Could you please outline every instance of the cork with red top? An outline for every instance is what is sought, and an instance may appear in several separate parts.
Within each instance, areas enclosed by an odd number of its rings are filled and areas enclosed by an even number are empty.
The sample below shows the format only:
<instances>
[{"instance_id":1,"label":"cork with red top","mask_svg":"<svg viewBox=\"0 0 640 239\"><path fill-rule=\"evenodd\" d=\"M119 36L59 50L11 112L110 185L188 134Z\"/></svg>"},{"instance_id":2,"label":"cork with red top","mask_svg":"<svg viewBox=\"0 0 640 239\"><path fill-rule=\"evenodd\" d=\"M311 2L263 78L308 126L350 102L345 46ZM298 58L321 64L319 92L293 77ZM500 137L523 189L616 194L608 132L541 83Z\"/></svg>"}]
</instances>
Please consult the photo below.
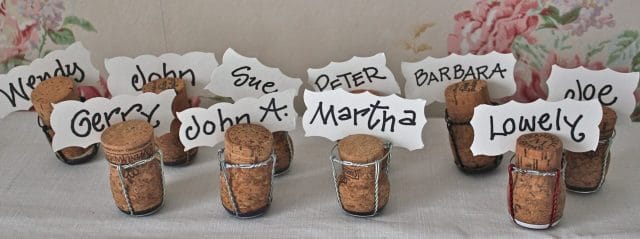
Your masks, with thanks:
<instances>
[{"instance_id":1,"label":"cork with red top","mask_svg":"<svg viewBox=\"0 0 640 239\"><path fill-rule=\"evenodd\" d=\"M603 116L599 125L600 137L600 143L595 151L577 152L566 151L565 160L566 158L566 174L565 181L568 189L577 192L594 192L598 190L604 181L607 173L610 160L610 155L609 148L612 141L608 140L612 137L617 119L617 115L615 111L608 107L603 106Z\"/></svg>"},{"instance_id":2,"label":"cork with red top","mask_svg":"<svg viewBox=\"0 0 640 239\"><path fill-rule=\"evenodd\" d=\"M270 161L263 166L252 168L225 168L229 180L225 180L225 172L220 172L220 194L223 207L232 214L236 214L237 208L237 216L244 217L251 217L261 215L268 209L270 202L271 181L273 172L274 162ZM262 126L255 124L237 124L227 129L224 138L224 159L226 164L259 164L269 160L273 151L273 136L271 132ZM228 190L227 183L228 183L236 203L237 207L235 209Z\"/></svg>"},{"instance_id":3,"label":"cork with red top","mask_svg":"<svg viewBox=\"0 0 640 239\"><path fill-rule=\"evenodd\" d=\"M511 194L510 211L518 224L533 228L537 227L528 225L543 225L537 229L544 229L550 227L562 217L565 203L565 185L562 179L562 163L563 145L561 141L557 136L546 133L528 133L520 136L517 140L514 166L519 169L528 170L536 170L540 173L524 172L519 171L516 169L511 171L510 180L510 190ZM546 173L546 175L539 174Z\"/></svg>"},{"instance_id":4,"label":"cork with red top","mask_svg":"<svg viewBox=\"0 0 640 239\"><path fill-rule=\"evenodd\" d=\"M154 134L152 126L144 120L131 120L115 124L105 130L101 137L101 144L106 160L110 163L109 172L110 185L113 197L117 208L126 213L134 215L145 215L156 211L162 205L164 190L162 171L160 156L154 143ZM136 163L143 163L141 165L131 166ZM147 159L153 159L145 163Z\"/></svg>"},{"instance_id":5,"label":"cork with red top","mask_svg":"<svg viewBox=\"0 0 640 239\"><path fill-rule=\"evenodd\" d=\"M388 158L384 158L379 167L378 190L378 209L375 208L375 177L376 169L374 165L360 167L356 166L342 166L342 172L338 177L338 191L343 209L349 213L357 215L371 215L376 211L382 210L388 202L390 191L390 183L385 169ZM338 142L338 151L340 158L344 161L361 164L370 163L381 159L387 155L387 150L381 140L373 136L361 134L347 136Z\"/></svg>"},{"instance_id":6,"label":"cork with red top","mask_svg":"<svg viewBox=\"0 0 640 239\"><path fill-rule=\"evenodd\" d=\"M62 76L57 76L46 80L37 85L31 94L31 100L34 108L46 128L46 133L51 140L54 137L55 133L51 128L50 119L53 109L52 104L58 103L63 101L72 100L79 101L80 97L75 90L73 80L70 78ZM95 148L67 147L59 151L66 159L65 163L72 164L80 163L89 160L85 156L92 153L89 151L96 150Z\"/></svg>"},{"instance_id":7,"label":"cork with red top","mask_svg":"<svg viewBox=\"0 0 640 239\"><path fill-rule=\"evenodd\" d=\"M451 124L449 129L451 149L457 166L466 173L478 172L493 169L500 163L500 156L490 156L480 155L474 156L471 151L470 147L473 142L474 134L473 128L469 123L473 116L475 107L482 104L491 104L486 81L482 80L468 80L449 85L445 91L446 106L448 117Z\"/></svg>"}]
</instances>

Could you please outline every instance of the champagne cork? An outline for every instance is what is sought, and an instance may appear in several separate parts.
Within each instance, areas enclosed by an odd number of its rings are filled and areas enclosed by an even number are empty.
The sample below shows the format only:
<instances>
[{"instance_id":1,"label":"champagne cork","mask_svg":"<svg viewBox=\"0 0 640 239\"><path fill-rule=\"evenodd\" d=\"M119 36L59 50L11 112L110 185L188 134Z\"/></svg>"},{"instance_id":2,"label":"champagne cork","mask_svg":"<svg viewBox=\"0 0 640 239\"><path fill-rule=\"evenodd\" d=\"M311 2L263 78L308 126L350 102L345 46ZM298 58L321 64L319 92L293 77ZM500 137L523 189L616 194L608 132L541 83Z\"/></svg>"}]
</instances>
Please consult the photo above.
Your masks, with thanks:
<instances>
[{"instance_id":1,"label":"champagne cork","mask_svg":"<svg viewBox=\"0 0 640 239\"><path fill-rule=\"evenodd\" d=\"M194 148L184 152L185 146L179 141L179 130L181 123L177 118L171 121L170 132L156 138L156 143L158 147L163 153L163 161L164 165L173 166L179 166L188 164L194 160L199 148Z\"/></svg>"},{"instance_id":2,"label":"champagne cork","mask_svg":"<svg viewBox=\"0 0 640 239\"><path fill-rule=\"evenodd\" d=\"M74 100L79 101L80 97L74 89L74 84L71 78L61 76L57 76L46 80L37 85L31 94L31 100L35 110L46 128L45 132L49 141L54 137L55 133L50 127L50 119L53 109L52 103L53 104L68 100ZM87 148L75 147L66 147L57 152L62 155L62 157L58 156L60 160L68 164L78 164L88 161L97 151L96 147L91 146Z\"/></svg>"},{"instance_id":3,"label":"champagne cork","mask_svg":"<svg viewBox=\"0 0 640 239\"><path fill-rule=\"evenodd\" d=\"M274 145L273 145L276 155L277 159L275 168L275 172L276 176L285 173L289 169L291 162L293 158L293 144L288 132L284 131L273 132Z\"/></svg>"},{"instance_id":4,"label":"champagne cork","mask_svg":"<svg viewBox=\"0 0 640 239\"><path fill-rule=\"evenodd\" d=\"M474 156L470 149L474 136L473 128L469 123L473 116L475 107L482 104L491 104L486 81L482 80L468 80L449 85L445 91L446 106L448 117L452 124L449 128L450 135L449 140L456 164L460 169L467 173L481 172L495 168L500 162L501 156L490 156L480 155Z\"/></svg>"},{"instance_id":5,"label":"champagne cork","mask_svg":"<svg viewBox=\"0 0 640 239\"><path fill-rule=\"evenodd\" d=\"M517 140L516 151L515 159L516 158L515 166L520 170L538 170L537 173L531 171L525 172L520 172L517 170L510 171L510 210L514 220L518 225L529 228L538 229L546 229L556 224L562 216L565 203L565 187L561 169L562 163L562 159L563 145L559 138L551 134L545 133L531 133L520 136Z\"/></svg>"},{"instance_id":6,"label":"champagne cork","mask_svg":"<svg viewBox=\"0 0 640 239\"><path fill-rule=\"evenodd\" d=\"M580 193L590 193L598 191L604 182L606 177L611 157L610 152L611 141L609 140L612 136L614 131L617 118L616 112L608 107L603 107L603 117L599 125L600 135L600 142L595 151L581 152L576 152L566 151L565 157L566 161L566 174L565 181L568 190Z\"/></svg>"},{"instance_id":7,"label":"champagne cork","mask_svg":"<svg viewBox=\"0 0 640 239\"><path fill-rule=\"evenodd\" d=\"M163 201L164 189L161 162L158 157L157 150L154 144L154 135L152 126L145 121L141 120L132 120L118 123L113 125L105 130L101 137L101 143L106 159L110 163L109 172L110 186L115 203L118 209L128 214L135 215L146 215L154 212L160 208ZM143 163L142 162L151 158L154 160ZM137 163L142 163L141 165L135 166L131 165Z\"/></svg>"},{"instance_id":8,"label":"champagne cork","mask_svg":"<svg viewBox=\"0 0 640 239\"><path fill-rule=\"evenodd\" d=\"M173 101L172 106L172 111L175 117L177 112L180 112L190 107L189 99L187 93L186 84L185 80L176 78L163 78L157 80L151 81L147 83L143 86L143 93L151 92L156 94L168 89L173 89L176 91L176 95Z\"/></svg>"},{"instance_id":9,"label":"champagne cork","mask_svg":"<svg viewBox=\"0 0 640 239\"><path fill-rule=\"evenodd\" d=\"M270 161L264 166L252 168L226 168L229 180L225 180L225 172L220 172L220 194L223 207L230 213L239 217L253 217L261 215L266 212L270 204L271 181L273 172L274 162ZM226 163L233 164L255 164L262 163L270 159L273 149L273 136L271 132L262 126L255 124L237 124L227 129L224 139L224 158ZM229 187L237 205L237 215L236 215L228 187Z\"/></svg>"},{"instance_id":10,"label":"champagne cork","mask_svg":"<svg viewBox=\"0 0 640 239\"><path fill-rule=\"evenodd\" d=\"M372 215L376 212L375 203L375 165L371 165L366 167L350 166L342 166L342 172L338 177L338 191L343 209L347 212L354 215ZM380 159L385 156L387 152L382 141L373 136L360 134L347 136L338 142L338 151L340 158L344 161L361 164L373 162ZM382 210L388 201L390 192L390 183L385 169L388 157L381 164L379 168L378 191L378 206L377 211Z\"/></svg>"}]
</instances>

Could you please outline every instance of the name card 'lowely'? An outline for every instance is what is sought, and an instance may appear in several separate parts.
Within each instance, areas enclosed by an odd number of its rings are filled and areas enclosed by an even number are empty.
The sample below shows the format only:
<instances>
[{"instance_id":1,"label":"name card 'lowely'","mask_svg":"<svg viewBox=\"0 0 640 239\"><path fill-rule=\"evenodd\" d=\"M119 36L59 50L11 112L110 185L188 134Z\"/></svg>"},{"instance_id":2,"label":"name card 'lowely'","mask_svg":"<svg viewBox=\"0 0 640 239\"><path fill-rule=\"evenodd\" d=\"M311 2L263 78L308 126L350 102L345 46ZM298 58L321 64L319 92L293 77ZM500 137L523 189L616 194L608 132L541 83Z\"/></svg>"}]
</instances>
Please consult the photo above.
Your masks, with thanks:
<instances>
[{"instance_id":1,"label":"name card 'lowely'","mask_svg":"<svg viewBox=\"0 0 640 239\"><path fill-rule=\"evenodd\" d=\"M212 72L219 65L213 53L195 52L190 52L183 55L179 55L174 53L168 53L160 56L146 55L142 55L135 58L123 57L117 57L105 60L105 67L109 74L108 81L108 88L113 95L136 95L141 94L143 85L151 81L163 78L180 78L186 81L187 89L189 95L202 96L211 94L203 88L209 83Z\"/></svg>"},{"instance_id":2,"label":"name card 'lowely'","mask_svg":"<svg viewBox=\"0 0 640 239\"><path fill-rule=\"evenodd\" d=\"M308 80L315 90L321 92L341 88L347 91L362 90L373 90L387 95L394 94L401 94L400 89L393 74L386 65L386 57L384 53L379 53L370 57L354 57L347 61L343 62L332 62L328 65L322 68L317 69L311 68L307 70L309 78Z\"/></svg>"},{"instance_id":3,"label":"name card 'lowely'","mask_svg":"<svg viewBox=\"0 0 640 239\"><path fill-rule=\"evenodd\" d=\"M34 60L30 65L18 66L12 69L6 74L0 76L0 119L12 112L29 109L32 105L30 97L31 93L39 83L54 76L64 76L72 78L75 84L84 85L92 85L97 86L99 81L99 71L91 64L90 53L79 41L62 50L57 50L48 54L43 58Z\"/></svg>"},{"instance_id":4,"label":"name card 'lowely'","mask_svg":"<svg viewBox=\"0 0 640 239\"><path fill-rule=\"evenodd\" d=\"M297 93L294 89L285 91L267 94L259 98L243 98L234 103L221 103L215 104L207 109L203 108L191 108L178 113L177 117L182 122L179 134L180 140L185 147L185 151L195 147L204 146L213 147L218 143L223 141L225 130L233 125L243 123L254 123L262 125L272 132L279 131L287 131L295 129L297 114L294 108L294 98Z\"/></svg>"},{"instance_id":5,"label":"name card 'lowely'","mask_svg":"<svg viewBox=\"0 0 640 239\"><path fill-rule=\"evenodd\" d=\"M401 66L403 74L406 80L405 91L406 98L422 98L427 100L427 105L436 102L444 102L444 91L448 85L461 81L478 79L487 81L491 97L495 98L499 98L512 95L516 91L516 87L514 77L514 68L516 60L512 54L502 54L495 51L485 55L462 55L452 54L446 57L440 58L427 57L421 61L413 63L409 62L402 62Z\"/></svg>"},{"instance_id":6,"label":"name card 'lowely'","mask_svg":"<svg viewBox=\"0 0 640 239\"><path fill-rule=\"evenodd\" d=\"M229 47L223 57L223 63L213 71L210 82L205 88L217 95L230 97L235 101L245 97L252 97L257 98L270 93L281 92L290 89L295 89L296 94L302 83L300 79L286 76L277 68L268 67L264 65L255 58L250 58L240 55Z\"/></svg>"},{"instance_id":7,"label":"name card 'lowely'","mask_svg":"<svg viewBox=\"0 0 640 239\"><path fill-rule=\"evenodd\" d=\"M327 138L333 141L338 140L353 134L368 134L377 136L390 141L395 145L412 150L423 148L422 137L422 130L427 121L424 112L425 101L420 99L410 100L402 98L394 94L389 96L382 97L373 95L368 92L353 94L340 89L324 92L314 92L306 90L304 94L304 101L307 108L302 118L305 136L319 136Z\"/></svg>"},{"instance_id":8,"label":"name card 'lowely'","mask_svg":"<svg viewBox=\"0 0 640 239\"><path fill-rule=\"evenodd\" d=\"M556 102L548 102L540 99L531 103L520 103L513 101L498 106L486 105L479 105L474 110L474 115L471 121L474 131L474 139L470 149L474 155L499 155L515 149L517 138L523 134L535 132L543 132L555 134L562 140L565 149L575 152L583 152L596 149L599 139L599 132L598 125L602 117L602 109L598 101L577 101L568 99Z\"/></svg>"},{"instance_id":9,"label":"name card 'lowely'","mask_svg":"<svg viewBox=\"0 0 640 239\"><path fill-rule=\"evenodd\" d=\"M548 100L553 101L561 100L567 98L582 101L595 100L604 106L607 106L615 110L620 120L616 121L625 124L630 123L630 116L635 108L636 102L634 94L640 77L640 73L636 72L626 73L617 72L610 69L596 70L590 70L583 67L568 69L554 65L547 82L549 90Z\"/></svg>"},{"instance_id":10,"label":"name card 'lowely'","mask_svg":"<svg viewBox=\"0 0 640 239\"><path fill-rule=\"evenodd\" d=\"M145 120L151 124L155 129L156 135L161 135L170 131L170 124L173 119L171 108L175 92L174 90L166 90L158 94L152 93L145 93L137 96L125 95L116 96L111 99L101 97L91 98L85 102L75 101L65 101L55 104L51 117L51 125L55 133L52 143L53 150L57 151L65 147L74 146L86 147L92 144L100 142L101 134L110 126L116 123L128 120L139 119Z\"/></svg>"}]
</instances>

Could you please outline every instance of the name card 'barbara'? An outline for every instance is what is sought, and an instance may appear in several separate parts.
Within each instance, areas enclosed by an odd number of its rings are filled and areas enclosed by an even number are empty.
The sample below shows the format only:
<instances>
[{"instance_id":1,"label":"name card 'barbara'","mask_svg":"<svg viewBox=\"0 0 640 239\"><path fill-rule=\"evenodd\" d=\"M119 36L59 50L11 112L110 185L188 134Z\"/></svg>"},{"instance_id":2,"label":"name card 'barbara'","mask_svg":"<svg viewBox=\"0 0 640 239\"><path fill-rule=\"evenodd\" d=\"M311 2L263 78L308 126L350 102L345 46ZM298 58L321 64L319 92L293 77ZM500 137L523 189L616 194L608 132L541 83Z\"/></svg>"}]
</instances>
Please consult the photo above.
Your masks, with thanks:
<instances>
[{"instance_id":1,"label":"name card 'barbara'","mask_svg":"<svg viewBox=\"0 0 640 239\"><path fill-rule=\"evenodd\" d=\"M561 100L567 98L582 101L593 100L597 100L601 105L609 107L616 111L620 123L625 124L630 123L630 116L635 108L636 102L634 94L640 78L640 73L636 72L626 73L617 72L610 69L596 70L590 70L583 67L568 69L554 65L547 82L549 90L548 100L553 101Z\"/></svg>"},{"instance_id":2,"label":"name card 'barbara'","mask_svg":"<svg viewBox=\"0 0 640 239\"><path fill-rule=\"evenodd\" d=\"M311 68L307 70L309 78L308 81L316 91L321 92L341 88L347 91L362 90L372 90L386 95L395 94L400 94L400 88L392 72L386 65L386 57L384 53L379 53L370 57L354 57L347 61L343 62L332 62L328 65L322 68L317 69Z\"/></svg>"},{"instance_id":3,"label":"name card 'barbara'","mask_svg":"<svg viewBox=\"0 0 640 239\"><path fill-rule=\"evenodd\" d=\"M225 130L233 125L243 123L254 123L262 125L272 132L279 131L287 131L295 129L297 114L294 108L294 98L297 93L296 90L291 89L285 91L267 94L259 98L243 98L233 103L221 103L215 104L207 109L203 108L191 108L177 113L177 117L182 122L179 134L180 140L185 147L185 151L195 147L204 146L213 147L218 143L223 141Z\"/></svg>"},{"instance_id":4,"label":"name card 'barbara'","mask_svg":"<svg viewBox=\"0 0 640 239\"><path fill-rule=\"evenodd\" d=\"M306 90L304 94L304 101L307 108L302 118L305 136L320 136L335 141L353 134L365 134L374 135L390 141L395 145L412 150L423 148L422 135L422 130L427 121L424 113L425 101L420 99L410 100L402 98L394 94L383 97L373 95L368 92L356 94L347 92L341 89L324 92L314 92Z\"/></svg>"},{"instance_id":5,"label":"name card 'barbara'","mask_svg":"<svg viewBox=\"0 0 640 239\"><path fill-rule=\"evenodd\" d=\"M486 80L492 98L499 98L512 95L516 90L516 86L514 78L514 68L516 61L515 57L511 54L502 54L495 51L485 55L462 55L452 54L446 57L440 58L427 57L421 61L413 63L407 62L401 62L402 72L406 80L405 91L406 98L422 98L427 100L427 105L436 102L444 102L444 91L448 85L465 80Z\"/></svg>"},{"instance_id":6,"label":"name card 'barbara'","mask_svg":"<svg viewBox=\"0 0 640 239\"><path fill-rule=\"evenodd\" d=\"M158 94L152 93L145 93L137 96L125 95L116 96L110 99L101 97L91 98L85 102L75 101L65 101L55 104L51 117L51 126L55 133L52 143L53 150L57 151L65 147L74 146L86 147L92 144L100 142L100 138L105 129L116 123L128 120L139 119L145 120L151 124L155 129L156 135L161 135L170 131L170 124L174 117L171 110L173 99L176 94L174 90L166 90Z\"/></svg>"},{"instance_id":7,"label":"name card 'barbara'","mask_svg":"<svg viewBox=\"0 0 640 239\"><path fill-rule=\"evenodd\" d=\"M142 93L143 85L151 81L163 78L180 78L186 80L187 90L190 95L196 96L211 95L204 87L209 83L212 72L219 65L213 53L195 52L190 52L183 55L179 55L174 53L168 53L160 56L146 55L142 55L135 58L123 57L110 58L105 60L105 67L109 74L108 81L108 88L113 95L137 95Z\"/></svg>"},{"instance_id":8,"label":"name card 'barbara'","mask_svg":"<svg viewBox=\"0 0 640 239\"><path fill-rule=\"evenodd\" d=\"M553 134L559 137L562 141L565 149L575 152L584 152L596 149L599 139L599 131L598 126L602 117L602 109L598 101L577 101L569 99L556 102L550 102L540 99L531 103L520 103L513 101L498 106L486 105L480 105L474 108L474 115L471 122L474 132L474 139L470 149L474 155L499 155L515 149L517 138L523 134L535 132L544 132Z\"/></svg>"},{"instance_id":9,"label":"name card 'barbara'","mask_svg":"<svg viewBox=\"0 0 640 239\"><path fill-rule=\"evenodd\" d=\"M28 65L18 66L13 68L6 74L0 75L0 118L16 111L29 109L32 105L30 97L31 93L39 83L55 76L64 76L72 78L75 84L97 86L99 81L99 71L91 64L90 53L79 41L62 50L56 50L47 54L44 58L36 59Z\"/></svg>"},{"instance_id":10,"label":"name card 'barbara'","mask_svg":"<svg viewBox=\"0 0 640 239\"><path fill-rule=\"evenodd\" d=\"M221 96L230 97L235 101L247 97L252 97L257 98L270 93L281 92L290 89L298 90L302 83L300 79L288 77L277 68L268 67L262 64L258 59L246 57L241 55L230 48L224 53L223 59L223 63L213 71L210 83L205 87L215 94Z\"/></svg>"}]
</instances>

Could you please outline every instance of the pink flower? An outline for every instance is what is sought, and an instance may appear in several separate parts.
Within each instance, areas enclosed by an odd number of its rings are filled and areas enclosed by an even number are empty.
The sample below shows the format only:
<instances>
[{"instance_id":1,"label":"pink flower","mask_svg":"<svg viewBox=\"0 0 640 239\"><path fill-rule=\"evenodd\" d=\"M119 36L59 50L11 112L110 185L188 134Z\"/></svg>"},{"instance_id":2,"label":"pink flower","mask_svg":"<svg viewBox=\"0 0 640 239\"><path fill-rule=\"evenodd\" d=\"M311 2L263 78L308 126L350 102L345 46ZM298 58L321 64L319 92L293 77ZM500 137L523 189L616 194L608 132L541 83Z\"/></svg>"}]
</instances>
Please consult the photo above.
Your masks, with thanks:
<instances>
[{"instance_id":1,"label":"pink flower","mask_svg":"<svg viewBox=\"0 0 640 239\"><path fill-rule=\"evenodd\" d=\"M0 16L0 62L4 62L13 57L20 56L24 56L27 51L30 50L30 42L37 41L38 38L35 24L27 25L24 29L20 29L18 22L14 17L4 15L6 16Z\"/></svg>"},{"instance_id":2,"label":"pink flower","mask_svg":"<svg viewBox=\"0 0 640 239\"><path fill-rule=\"evenodd\" d=\"M14 4L17 4L20 12L23 17L34 20L41 26L46 30L51 30L55 31L60 28L63 20L63 16L65 8L63 0L13 0Z\"/></svg>"},{"instance_id":3,"label":"pink flower","mask_svg":"<svg viewBox=\"0 0 640 239\"><path fill-rule=\"evenodd\" d=\"M485 54L495 50L502 53L507 53L511 52L511 45L514 39L518 36L524 36L530 44L535 43L535 39L531 34L536 28L538 24L538 16L529 14L529 11L538 7L538 2L535 0L505 0L503 1L493 1L489 3L486 1L478 1L473 12L468 10L456 14L454 18L456 22L454 29L454 33L449 34L447 41L449 53L466 54L466 53L481 54Z\"/></svg>"},{"instance_id":4,"label":"pink flower","mask_svg":"<svg viewBox=\"0 0 640 239\"><path fill-rule=\"evenodd\" d=\"M111 98L111 95L107 87L106 78L102 76L100 76L100 81L99 79L100 87L104 92L105 93L101 93L99 89L97 87L91 86L78 86L78 91L80 95L86 99L90 99L96 97L102 97Z\"/></svg>"}]
</instances>

